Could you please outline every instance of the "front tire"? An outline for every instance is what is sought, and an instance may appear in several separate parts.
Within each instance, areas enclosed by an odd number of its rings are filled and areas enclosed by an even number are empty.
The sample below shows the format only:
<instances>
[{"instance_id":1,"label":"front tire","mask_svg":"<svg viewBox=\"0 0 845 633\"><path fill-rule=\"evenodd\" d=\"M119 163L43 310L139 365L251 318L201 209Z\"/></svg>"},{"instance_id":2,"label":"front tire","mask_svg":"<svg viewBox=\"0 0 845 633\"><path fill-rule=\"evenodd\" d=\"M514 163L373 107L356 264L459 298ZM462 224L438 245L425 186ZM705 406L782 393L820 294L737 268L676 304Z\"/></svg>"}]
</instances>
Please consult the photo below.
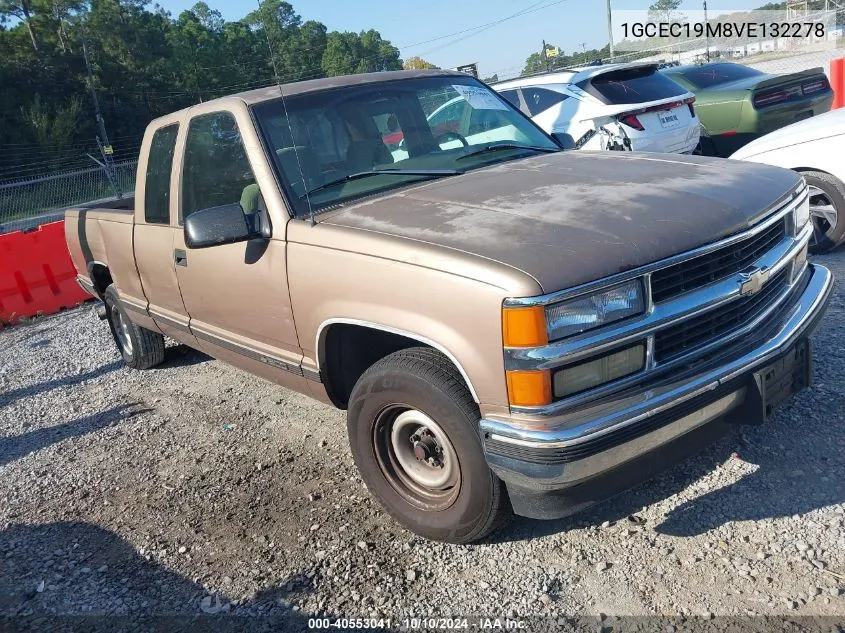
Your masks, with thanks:
<instances>
[{"instance_id":1,"label":"front tire","mask_svg":"<svg viewBox=\"0 0 845 633\"><path fill-rule=\"evenodd\" d=\"M459 544L479 540L493 531L509 511L503 484L490 469L485 460L479 430L479 411L460 374L444 355L430 348L410 348L391 354L372 365L357 382L350 397L347 424L352 454L363 480L376 498L395 519L412 531L428 539Z\"/></svg>"},{"instance_id":2,"label":"front tire","mask_svg":"<svg viewBox=\"0 0 845 633\"><path fill-rule=\"evenodd\" d=\"M810 189L810 212L814 230L809 249L811 253L818 254L829 251L845 241L845 184L833 176L824 172L809 171L802 173Z\"/></svg>"},{"instance_id":3,"label":"front tire","mask_svg":"<svg viewBox=\"0 0 845 633\"><path fill-rule=\"evenodd\" d=\"M118 294L113 286L109 286L104 294L104 300L107 318L116 345L126 365L135 369L147 369L155 366L163 362L165 349L164 338L162 334L144 328L132 322L120 302Z\"/></svg>"}]
</instances>

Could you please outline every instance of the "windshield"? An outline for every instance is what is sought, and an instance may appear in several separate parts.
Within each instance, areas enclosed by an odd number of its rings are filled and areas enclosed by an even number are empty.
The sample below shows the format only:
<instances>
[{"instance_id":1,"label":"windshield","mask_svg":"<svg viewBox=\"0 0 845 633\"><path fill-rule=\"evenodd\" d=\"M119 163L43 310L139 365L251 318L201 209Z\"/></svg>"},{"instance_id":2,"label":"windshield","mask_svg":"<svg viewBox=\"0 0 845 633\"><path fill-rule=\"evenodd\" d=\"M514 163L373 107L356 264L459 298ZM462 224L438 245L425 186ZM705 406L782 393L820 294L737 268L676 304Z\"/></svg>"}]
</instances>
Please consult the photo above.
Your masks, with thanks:
<instances>
[{"instance_id":1,"label":"windshield","mask_svg":"<svg viewBox=\"0 0 845 633\"><path fill-rule=\"evenodd\" d=\"M408 79L325 91L261 103L253 108L269 154L298 216L307 216L309 198L313 209L318 210L350 200L438 177L445 177L493 163L560 149L553 141L504 99L472 77L446 76ZM490 146L497 146L494 150L481 152Z\"/></svg>"},{"instance_id":2,"label":"windshield","mask_svg":"<svg viewBox=\"0 0 845 633\"><path fill-rule=\"evenodd\" d=\"M705 89L743 79L762 76L763 72L738 64L724 63L684 69L673 71L680 74L689 82L698 89Z\"/></svg>"}]
</instances>

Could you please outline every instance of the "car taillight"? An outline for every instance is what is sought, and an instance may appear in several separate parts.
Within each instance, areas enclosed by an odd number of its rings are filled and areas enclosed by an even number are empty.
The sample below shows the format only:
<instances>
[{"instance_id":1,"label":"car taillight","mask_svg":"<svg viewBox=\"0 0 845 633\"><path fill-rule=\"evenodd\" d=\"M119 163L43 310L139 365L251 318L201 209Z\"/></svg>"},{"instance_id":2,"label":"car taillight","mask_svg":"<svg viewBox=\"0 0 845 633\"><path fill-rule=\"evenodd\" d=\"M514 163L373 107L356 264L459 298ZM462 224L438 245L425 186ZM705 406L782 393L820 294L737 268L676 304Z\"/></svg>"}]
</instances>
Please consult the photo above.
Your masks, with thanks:
<instances>
[{"instance_id":1,"label":"car taillight","mask_svg":"<svg viewBox=\"0 0 845 633\"><path fill-rule=\"evenodd\" d=\"M635 114L627 114L620 117L620 121L624 124L636 130L640 131L644 131L644 127Z\"/></svg>"},{"instance_id":2,"label":"car taillight","mask_svg":"<svg viewBox=\"0 0 845 633\"><path fill-rule=\"evenodd\" d=\"M814 93L826 90L829 84L825 78L821 78L817 80L813 80L806 82L802 84L802 90L805 95Z\"/></svg>"},{"instance_id":3,"label":"car taillight","mask_svg":"<svg viewBox=\"0 0 845 633\"><path fill-rule=\"evenodd\" d=\"M779 91L775 92L764 93L754 97L753 103L755 107L764 107L784 102L788 100L789 96L786 91Z\"/></svg>"},{"instance_id":4,"label":"car taillight","mask_svg":"<svg viewBox=\"0 0 845 633\"><path fill-rule=\"evenodd\" d=\"M686 100L685 101L689 109L691 117L695 118L695 110L694 105L695 101L695 97L693 97Z\"/></svg>"}]
</instances>

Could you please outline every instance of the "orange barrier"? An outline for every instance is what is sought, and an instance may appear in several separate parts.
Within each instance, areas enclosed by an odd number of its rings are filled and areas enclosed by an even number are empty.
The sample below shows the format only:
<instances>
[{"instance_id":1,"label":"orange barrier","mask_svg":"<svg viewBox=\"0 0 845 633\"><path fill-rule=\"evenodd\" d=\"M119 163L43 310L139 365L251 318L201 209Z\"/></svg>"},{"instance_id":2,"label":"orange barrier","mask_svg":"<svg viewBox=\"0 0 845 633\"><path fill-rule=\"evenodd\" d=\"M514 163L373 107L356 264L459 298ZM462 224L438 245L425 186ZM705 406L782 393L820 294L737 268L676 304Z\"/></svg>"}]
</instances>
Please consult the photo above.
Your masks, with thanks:
<instances>
[{"instance_id":1,"label":"orange barrier","mask_svg":"<svg viewBox=\"0 0 845 633\"><path fill-rule=\"evenodd\" d=\"M16 322L20 318L56 312L63 308L75 306L91 297L76 284L76 272L70 257L65 240L63 222L52 222L29 232L16 232L0 236L0 325Z\"/></svg>"},{"instance_id":2,"label":"orange barrier","mask_svg":"<svg viewBox=\"0 0 845 633\"><path fill-rule=\"evenodd\" d=\"M830 81L835 94L832 109L836 109L845 107L845 58L839 58L831 61Z\"/></svg>"}]
</instances>

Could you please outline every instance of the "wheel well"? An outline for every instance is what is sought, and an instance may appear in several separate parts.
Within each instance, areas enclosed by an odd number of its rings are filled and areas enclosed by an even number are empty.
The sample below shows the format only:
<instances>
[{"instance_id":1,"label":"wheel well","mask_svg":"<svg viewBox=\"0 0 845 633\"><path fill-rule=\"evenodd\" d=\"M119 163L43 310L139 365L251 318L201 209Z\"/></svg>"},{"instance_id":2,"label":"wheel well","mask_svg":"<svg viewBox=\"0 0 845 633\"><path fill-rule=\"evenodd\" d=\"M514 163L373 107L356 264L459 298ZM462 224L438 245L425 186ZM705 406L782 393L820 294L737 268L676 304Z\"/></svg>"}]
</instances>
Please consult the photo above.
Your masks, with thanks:
<instances>
[{"instance_id":1,"label":"wheel well","mask_svg":"<svg viewBox=\"0 0 845 633\"><path fill-rule=\"evenodd\" d=\"M95 262L88 265L89 274L95 289L101 298L104 294L109 285L113 284L113 281L108 267L100 263Z\"/></svg>"},{"instance_id":2,"label":"wheel well","mask_svg":"<svg viewBox=\"0 0 845 633\"><path fill-rule=\"evenodd\" d=\"M345 409L352 391L360 376L375 363L390 354L400 350L415 347L433 347L418 340L398 334L360 325L339 323L328 327L324 335L321 350L321 376L328 394L334 404L341 409Z\"/></svg>"}]
</instances>

